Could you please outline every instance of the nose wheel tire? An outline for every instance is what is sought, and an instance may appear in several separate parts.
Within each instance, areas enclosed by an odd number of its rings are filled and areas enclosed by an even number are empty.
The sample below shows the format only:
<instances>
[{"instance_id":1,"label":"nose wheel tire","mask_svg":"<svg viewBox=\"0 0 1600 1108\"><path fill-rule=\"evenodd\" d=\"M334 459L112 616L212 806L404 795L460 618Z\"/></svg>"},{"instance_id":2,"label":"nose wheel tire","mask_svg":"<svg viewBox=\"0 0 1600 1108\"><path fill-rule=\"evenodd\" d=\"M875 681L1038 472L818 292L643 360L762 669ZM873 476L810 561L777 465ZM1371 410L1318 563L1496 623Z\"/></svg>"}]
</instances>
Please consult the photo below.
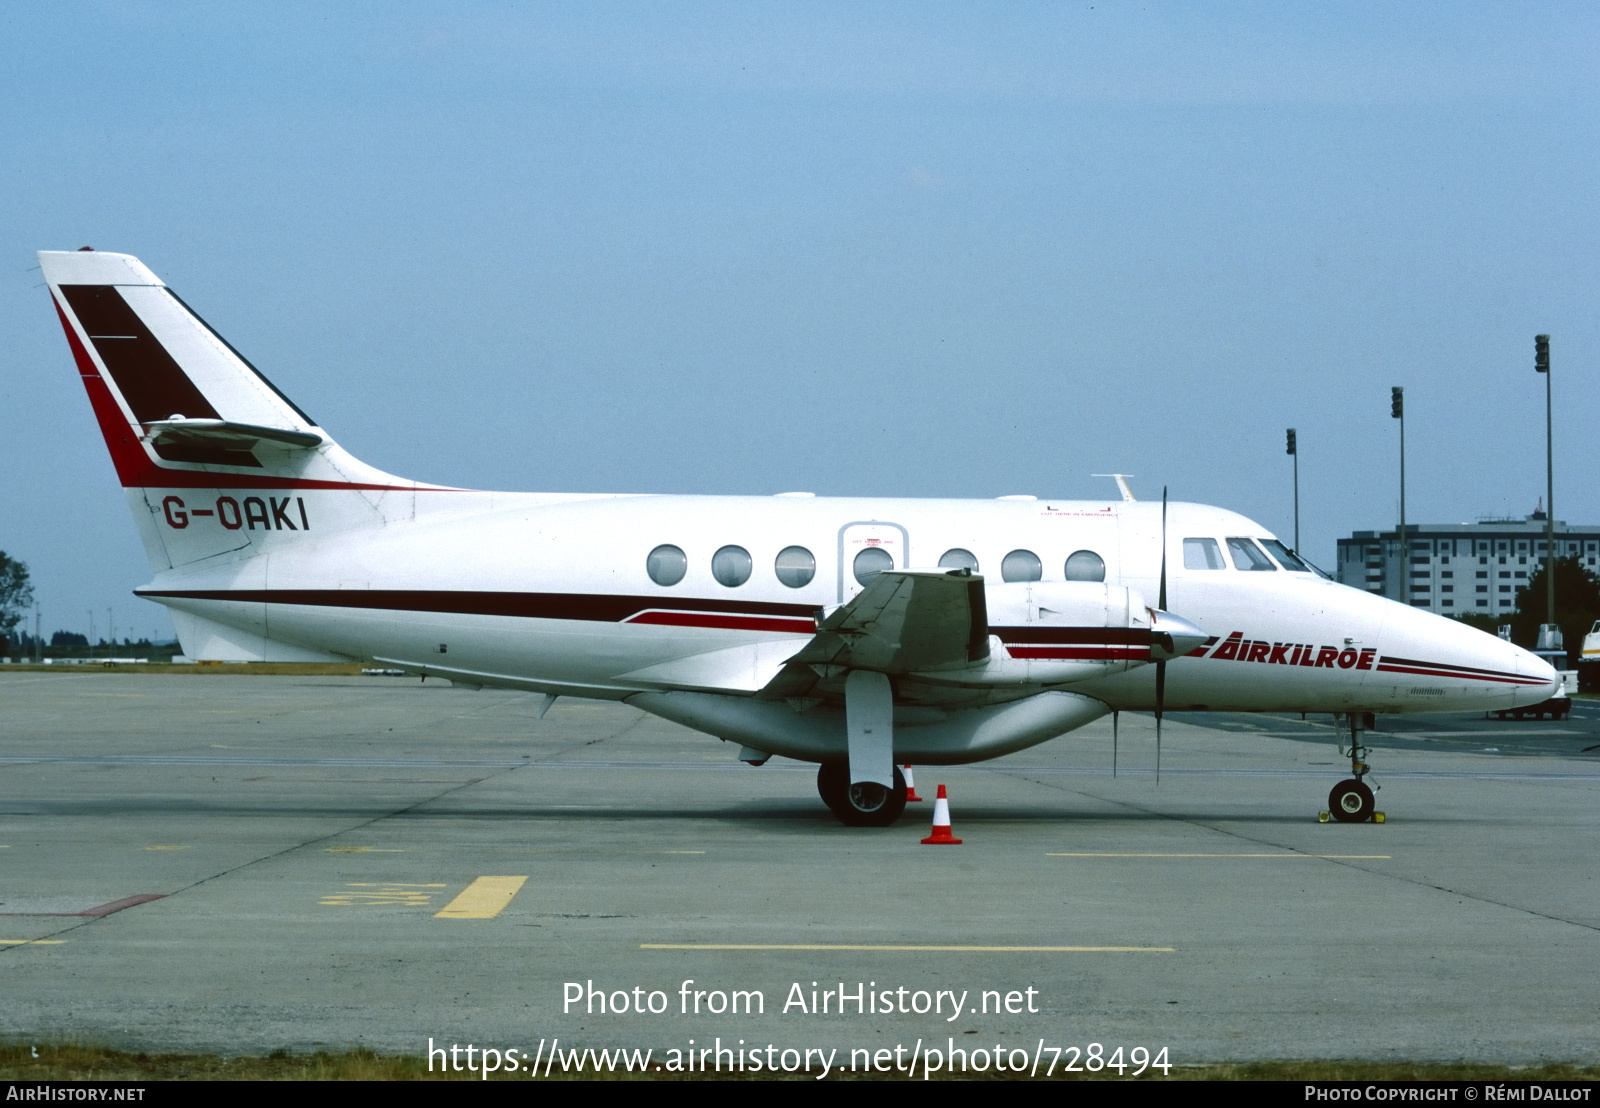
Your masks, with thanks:
<instances>
[{"instance_id":1,"label":"nose wheel tire","mask_svg":"<svg viewBox=\"0 0 1600 1108\"><path fill-rule=\"evenodd\" d=\"M1363 782L1357 779L1350 779L1337 784L1329 794L1328 809L1335 821L1346 823L1355 823L1369 821L1375 812L1375 799L1372 790Z\"/></svg>"},{"instance_id":2,"label":"nose wheel tire","mask_svg":"<svg viewBox=\"0 0 1600 1108\"><path fill-rule=\"evenodd\" d=\"M837 818L847 826L870 827L886 827L894 823L904 811L906 800L906 788L901 771L896 767L893 772L894 783L889 789L875 782L850 783L848 763L840 761L824 763L819 767L817 783L820 796Z\"/></svg>"}]
</instances>

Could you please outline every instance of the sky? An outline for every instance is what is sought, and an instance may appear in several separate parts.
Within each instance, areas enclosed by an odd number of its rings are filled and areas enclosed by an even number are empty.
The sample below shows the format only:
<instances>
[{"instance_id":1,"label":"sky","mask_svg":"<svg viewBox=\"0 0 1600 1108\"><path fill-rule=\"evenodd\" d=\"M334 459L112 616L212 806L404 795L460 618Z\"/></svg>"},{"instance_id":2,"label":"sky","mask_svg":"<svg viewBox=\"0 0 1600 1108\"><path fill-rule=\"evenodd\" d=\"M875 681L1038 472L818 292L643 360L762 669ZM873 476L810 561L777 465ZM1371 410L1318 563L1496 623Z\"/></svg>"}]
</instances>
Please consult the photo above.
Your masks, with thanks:
<instances>
[{"instance_id":1,"label":"sky","mask_svg":"<svg viewBox=\"0 0 1600 1108\"><path fill-rule=\"evenodd\" d=\"M1337 537L1397 521L1399 428L1389 415L1389 386L1406 388L1407 519L1447 523L1531 512L1544 493L1544 380L1532 371L1534 333L1552 336L1557 518L1599 525L1596 285L1600 256L1600 9L1587 4L681 4L73 2L6 6L0 31L0 549L30 565L46 630L104 631L108 607L121 634L171 634L163 609L130 596L151 575L40 277L34 251L85 246L136 254L353 454L394 474L446 485L543 491L1113 498L1108 472L1128 473L1135 494L1227 506L1293 541L1293 488L1283 431L1298 429L1302 549L1330 567Z\"/></svg>"}]
</instances>

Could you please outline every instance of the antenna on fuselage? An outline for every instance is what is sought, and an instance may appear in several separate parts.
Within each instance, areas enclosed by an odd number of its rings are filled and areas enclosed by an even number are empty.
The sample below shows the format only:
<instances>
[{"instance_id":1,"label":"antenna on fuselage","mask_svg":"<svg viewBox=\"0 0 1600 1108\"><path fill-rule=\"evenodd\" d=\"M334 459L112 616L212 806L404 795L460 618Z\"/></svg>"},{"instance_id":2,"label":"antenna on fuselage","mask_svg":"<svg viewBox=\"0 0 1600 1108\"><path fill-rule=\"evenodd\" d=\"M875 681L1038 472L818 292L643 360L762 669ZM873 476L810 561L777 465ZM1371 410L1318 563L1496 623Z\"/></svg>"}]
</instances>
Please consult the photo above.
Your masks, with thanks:
<instances>
[{"instance_id":1,"label":"antenna on fuselage","mask_svg":"<svg viewBox=\"0 0 1600 1108\"><path fill-rule=\"evenodd\" d=\"M1094 477L1106 477L1115 479L1121 493L1122 497L1125 502L1135 502L1135 498L1132 494L1124 478L1137 475L1119 474L1090 474Z\"/></svg>"}]
</instances>

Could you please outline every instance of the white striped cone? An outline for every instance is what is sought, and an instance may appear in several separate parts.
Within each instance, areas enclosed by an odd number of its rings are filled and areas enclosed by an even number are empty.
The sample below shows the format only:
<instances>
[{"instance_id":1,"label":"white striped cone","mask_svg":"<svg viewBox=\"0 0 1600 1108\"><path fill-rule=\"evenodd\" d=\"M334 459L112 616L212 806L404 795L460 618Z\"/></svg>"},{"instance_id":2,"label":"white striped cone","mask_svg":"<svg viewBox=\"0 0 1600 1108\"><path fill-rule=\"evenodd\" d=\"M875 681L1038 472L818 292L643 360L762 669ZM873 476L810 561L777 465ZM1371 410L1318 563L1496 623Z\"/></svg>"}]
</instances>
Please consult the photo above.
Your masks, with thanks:
<instances>
[{"instance_id":1,"label":"white striped cone","mask_svg":"<svg viewBox=\"0 0 1600 1108\"><path fill-rule=\"evenodd\" d=\"M943 844L960 845L963 840L953 837L946 788L941 783L937 788L931 835L921 840L922 844L937 845Z\"/></svg>"},{"instance_id":2,"label":"white striped cone","mask_svg":"<svg viewBox=\"0 0 1600 1108\"><path fill-rule=\"evenodd\" d=\"M918 796L915 789L913 771L911 765L907 764L903 766L903 775L906 785L906 798L907 802L922 802L924 798Z\"/></svg>"}]
</instances>

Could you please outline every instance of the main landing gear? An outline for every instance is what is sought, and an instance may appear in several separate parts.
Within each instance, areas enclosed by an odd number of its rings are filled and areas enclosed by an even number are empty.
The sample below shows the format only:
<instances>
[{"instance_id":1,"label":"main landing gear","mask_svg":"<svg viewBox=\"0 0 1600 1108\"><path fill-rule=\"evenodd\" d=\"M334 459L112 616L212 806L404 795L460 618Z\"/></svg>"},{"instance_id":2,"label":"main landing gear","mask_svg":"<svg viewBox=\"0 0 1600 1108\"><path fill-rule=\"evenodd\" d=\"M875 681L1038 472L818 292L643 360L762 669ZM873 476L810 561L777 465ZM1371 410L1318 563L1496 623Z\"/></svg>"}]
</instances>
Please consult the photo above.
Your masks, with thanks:
<instances>
[{"instance_id":1,"label":"main landing gear","mask_svg":"<svg viewBox=\"0 0 1600 1108\"><path fill-rule=\"evenodd\" d=\"M903 775L897 767L893 771L893 786L888 788L876 782L861 782L851 785L848 761L829 761L819 767L817 782L819 794L825 803L840 821L848 826L871 827L885 827L894 823L904 811L907 791Z\"/></svg>"},{"instance_id":2,"label":"main landing gear","mask_svg":"<svg viewBox=\"0 0 1600 1108\"><path fill-rule=\"evenodd\" d=\"M1363 731L1374 727L1375 721L1373 713L1349 713L1340 723L1348 722L1350 730L1350 754L1353 778L1341 782L1331 790L1328 801L1329 809L1318 816L1322 823L1330 818L1340 823L1385 822L1385 814L1376 810L1374 791L1362 779L1371 769L1363 760L1370 750L1362 744Z\"/></svg>"}]
</instances>

